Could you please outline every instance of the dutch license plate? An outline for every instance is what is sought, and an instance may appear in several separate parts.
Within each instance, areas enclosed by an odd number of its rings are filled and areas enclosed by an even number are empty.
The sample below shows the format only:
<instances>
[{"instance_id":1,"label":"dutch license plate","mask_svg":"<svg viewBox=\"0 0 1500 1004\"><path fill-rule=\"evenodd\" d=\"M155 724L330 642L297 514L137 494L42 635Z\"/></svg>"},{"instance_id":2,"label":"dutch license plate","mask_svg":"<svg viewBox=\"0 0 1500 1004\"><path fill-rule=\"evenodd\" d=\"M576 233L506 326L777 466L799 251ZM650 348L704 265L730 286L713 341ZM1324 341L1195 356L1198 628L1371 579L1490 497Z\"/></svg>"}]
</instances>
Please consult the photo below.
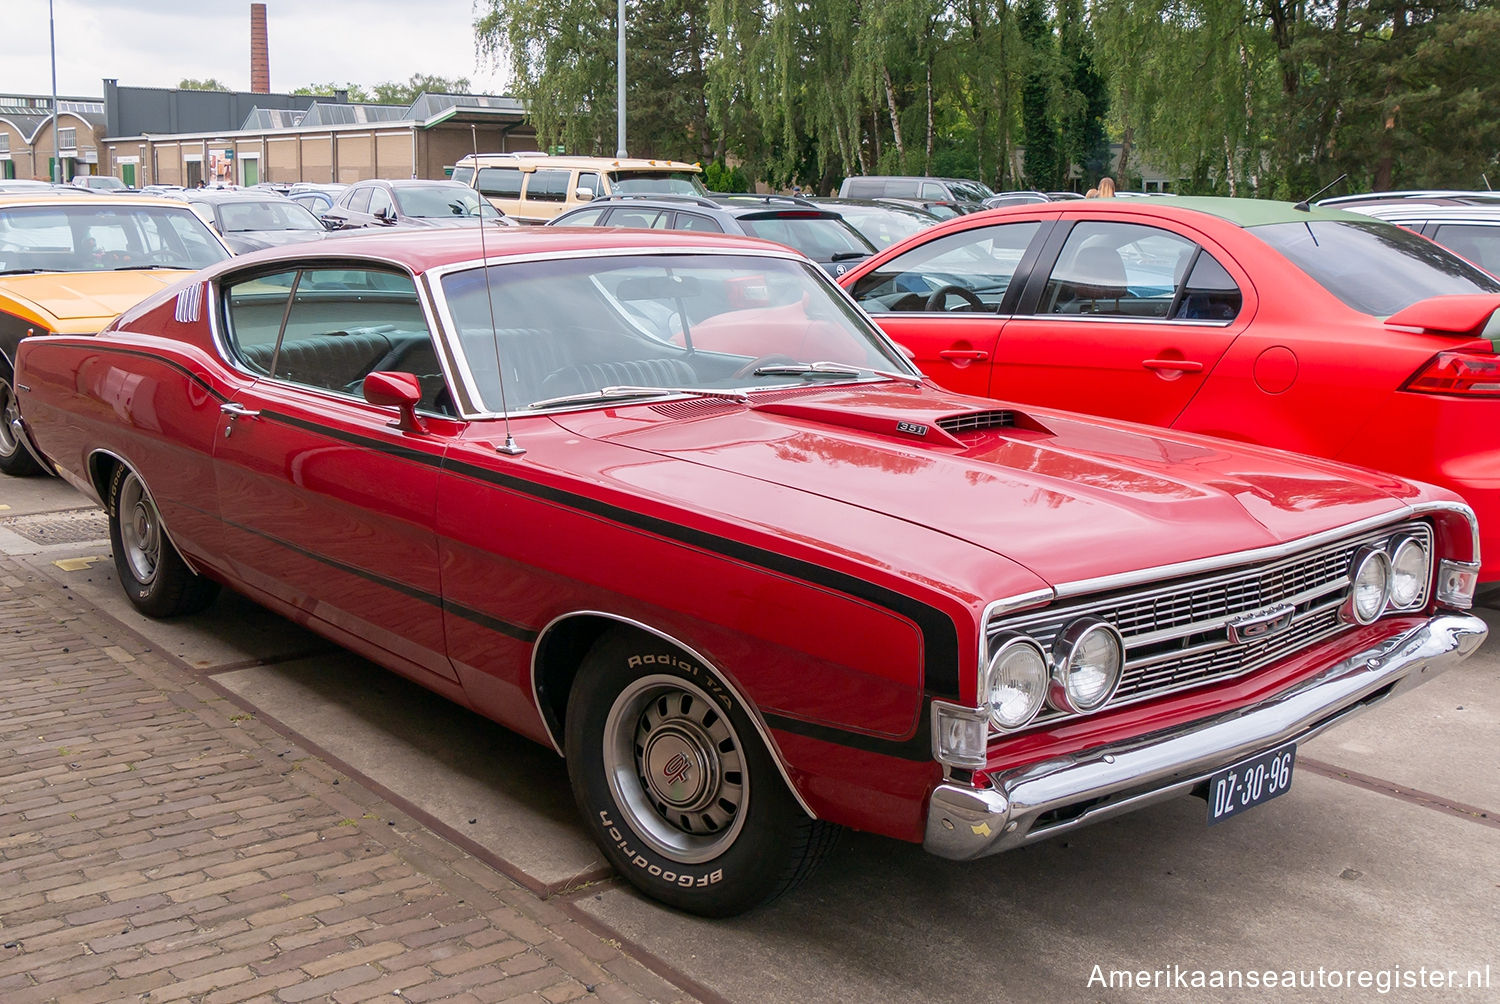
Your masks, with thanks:
<instances>
[{"instance_id":1,"label":"dutch license plate","mask_svg":"<svg viewBox=\"0 0 1500 1004\"><path fill-rule=\"evenodd\" d=\"M1220 771L1209 778L1207 795L1208 801L1208 825L1212 825L1285 793L1290 788L1297 744L1293 742L1253 757Z\"/></svg>"}]
</instances>

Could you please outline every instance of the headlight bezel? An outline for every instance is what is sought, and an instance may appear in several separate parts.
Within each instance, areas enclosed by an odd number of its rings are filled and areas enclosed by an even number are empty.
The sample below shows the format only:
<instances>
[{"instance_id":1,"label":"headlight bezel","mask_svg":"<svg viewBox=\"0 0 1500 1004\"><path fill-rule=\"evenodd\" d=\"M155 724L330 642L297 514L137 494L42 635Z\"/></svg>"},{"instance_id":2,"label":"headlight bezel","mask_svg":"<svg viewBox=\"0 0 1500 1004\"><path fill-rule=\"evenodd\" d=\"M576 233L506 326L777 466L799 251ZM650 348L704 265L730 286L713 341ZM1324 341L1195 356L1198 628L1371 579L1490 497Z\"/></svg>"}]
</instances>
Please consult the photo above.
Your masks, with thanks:
<instances>
[{"instance_id":1,"label":"headlight bezel","mask_svg":"<svg viewBox=\"0 0 1500 1004\"><path fill-rule=\"evenodd\" d=\"M1012 733L1028 727L1045 706L1050 678L1050 667L1046 652L1036 640L1024 634L1013 633L1000 636L984 672L982 697L987 711L991 727L1002 734ZM996 675L1005 660L1024 650L1029 650L1035 657L1039 667L1038 684L1035 697L1031 699L1024 715L1012 723L1004 721L999 717L995 703L992 699Z\"/></svg>"},{"instance_id":2,"label":"headlight bezel","mask_svg":"<svg viewBox=\"0 0 1500 1004\"><path fill-rule=\"evenodd\" d=\"M1390 610L1400 612L1409 612L1422 609L1427 605L1433 576L1433 552L1426 539L1419 535L1412 534L1390 541L1389 553L1391 566L1387 605ZM1415 580L1416 587L1411 597L1403 602L1399 597L1397 587L1398 579L1404 575L1401 571L1402 555L1413 551L1421 555L1420 573L1408 577Z\"/></svg>"},{"instance_id":3,"label":"headlight bezel","mask_svg":"<svg viewBox=\"0 0 1500 1004\"><path fill-rule=\"evenodd\" d=\"M1390 602L1391 556L1378 544L1367 544L1356 551L1350 563L1349 589L1340 611L1341 617L1347 622L1364 626L1374 623L1386 612ZM1371 614L1362 614L1359 596L1362 580L1368 570L1379 570L1382 574L1379 603Z\"/></svg>"},{"instance_id":4,"label":"headlight bezel","mask_svg":"<svg viewBox=\"0 0 1500 1004\"><path fill-rule=\"evenodd\" d=\"M1099 617L1083 616L1068 623L1054 640L1047 702L1057 710L1070 715L1088 715L1103 709L1113 697L1121 682L1125 663L1125 647L1123 636L1113 625ZM1081 701L1076 698L1070 685L1073 667L1086 641L1095 634L1105 634L1113 645L1115 656L1109 684L1094 701Z\"/></svg>"}]
</instances>

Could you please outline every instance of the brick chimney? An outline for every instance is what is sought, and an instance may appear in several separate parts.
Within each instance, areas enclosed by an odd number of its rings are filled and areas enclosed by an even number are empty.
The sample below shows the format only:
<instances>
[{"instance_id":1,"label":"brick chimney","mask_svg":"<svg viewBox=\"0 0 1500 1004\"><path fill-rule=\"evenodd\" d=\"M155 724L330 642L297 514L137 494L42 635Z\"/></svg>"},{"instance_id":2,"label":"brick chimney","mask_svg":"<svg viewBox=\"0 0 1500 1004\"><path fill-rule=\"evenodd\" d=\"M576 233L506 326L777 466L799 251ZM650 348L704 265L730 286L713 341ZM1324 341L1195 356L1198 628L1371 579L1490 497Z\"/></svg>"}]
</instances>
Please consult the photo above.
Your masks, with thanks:
<instances>
[{"instance_id":1,"label":"brick chimney","mask_svg":"<svg viewBox=\"0 0 1500 1004\"><path fill-rule=\"evenodd\" d=\"M270 93L270 80L266 9L266 3L252 3L250 7L251 29L251 64L250 69L251 91L255 93Z\"/></svg>"}]
</instances>

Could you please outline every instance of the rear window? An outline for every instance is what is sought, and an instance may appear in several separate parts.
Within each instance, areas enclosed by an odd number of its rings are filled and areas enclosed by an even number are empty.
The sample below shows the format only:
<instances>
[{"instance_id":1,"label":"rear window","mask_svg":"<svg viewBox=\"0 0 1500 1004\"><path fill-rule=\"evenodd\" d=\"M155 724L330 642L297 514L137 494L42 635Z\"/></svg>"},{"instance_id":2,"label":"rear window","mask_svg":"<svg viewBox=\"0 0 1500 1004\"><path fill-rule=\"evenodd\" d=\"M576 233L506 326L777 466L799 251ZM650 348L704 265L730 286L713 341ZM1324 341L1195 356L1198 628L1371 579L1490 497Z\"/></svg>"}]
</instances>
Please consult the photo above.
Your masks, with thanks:
<instances>
[{"instance_id":1,"label":"rear window","mask_svg":"<svg viewBox=\"0 0 1500 1004\"><path fill-rule=\"evenodd\" d=\"M615 171L608 174L611 194L669 194L702 196L708 194L697 173L684 171Z\"/></svg>"},{"instance_id":2,"label":"rear window","mask_svg":"<svg viewBox=\"0 0 1500 1004\"><path fill-rule=\"evenodd\" d=\"M857 255L869 255L875 250L844 222L838 218L806 216L788 214L774 217L741 218L740 223L747 234L788 246L817 261L848 260Z\"/></svg>"},{"instance_id":3,"label":"rear window","mask_svg":"<svg viewBox=\"0 0 1500 1004\"><path fill-rule=\"evenodd\" d=\"M1378 317L1388 316L1431 296L1500 293L1500 282L1439 246L1403 228L1385 222L1310 220L1303 222L1270 224L1251 228L1250 232L1275 248L1346 305L1355 310Z\"/></svg>"}]
</instances>

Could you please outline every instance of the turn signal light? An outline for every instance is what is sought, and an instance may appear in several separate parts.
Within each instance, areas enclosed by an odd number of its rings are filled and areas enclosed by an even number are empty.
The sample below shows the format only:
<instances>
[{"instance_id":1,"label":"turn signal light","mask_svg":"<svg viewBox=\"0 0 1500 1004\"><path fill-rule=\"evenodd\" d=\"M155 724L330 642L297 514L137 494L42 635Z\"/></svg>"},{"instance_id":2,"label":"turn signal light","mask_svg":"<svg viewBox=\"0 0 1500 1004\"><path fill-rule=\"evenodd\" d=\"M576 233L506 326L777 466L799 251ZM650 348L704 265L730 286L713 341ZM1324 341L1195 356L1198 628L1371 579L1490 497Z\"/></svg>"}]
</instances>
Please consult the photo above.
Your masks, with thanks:
<instances>
[{"instance_id":1,"label":"turn signal light","mask_svg":"<svg viewBox=\"0 0 1500 1004\"><path fill-rule=\"evenodd\" d=\"M1403 386L1403 390L1426 393L1473 396L1500 396L1500 357L1490 354L1473 352L1443 351L1436 355Z\"/></svg>"}]
</instances>

